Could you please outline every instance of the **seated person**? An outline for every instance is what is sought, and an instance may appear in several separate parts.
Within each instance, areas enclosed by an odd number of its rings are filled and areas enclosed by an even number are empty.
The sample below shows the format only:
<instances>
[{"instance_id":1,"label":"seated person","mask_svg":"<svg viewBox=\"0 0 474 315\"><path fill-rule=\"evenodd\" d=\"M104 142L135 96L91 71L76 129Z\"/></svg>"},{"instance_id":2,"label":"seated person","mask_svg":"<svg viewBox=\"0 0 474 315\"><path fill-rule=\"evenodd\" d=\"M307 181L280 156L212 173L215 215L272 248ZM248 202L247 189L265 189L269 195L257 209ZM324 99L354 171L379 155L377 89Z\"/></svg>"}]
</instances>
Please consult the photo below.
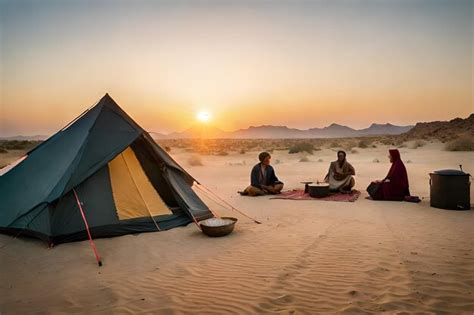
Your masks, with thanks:
<instances>
[{"instance_id":1,"label":"seated person","mask_svg":"<svg viewBox=\"0 0 474 315\"><path fill-rule=\"evenodd\" d=\"M355 174L355 170L353 166L346 160L346 153L343 151L338 151L337 156L338 157L337 161L331 162L328 173L325 178L325 182L329 183L329 189L332 191L336 191L346 193L350 193L355 184L355 181L353 177Z\"/></svg>"},{"instance_id":2,"label":"seated person","mask_svg":"<svg viewBox=\"0 0 474 315\"><path fill-rule=\"evenodd\" d=\"M267 152L261 152L259 156L260 163L257 164L252 168L250 176L251 185L246 188L241 194L243 195L256 196L268 194L279 194L283 188L284 184L276 178L275 172L273 168L270 164L271 155Z\"/></svg>"},{"instance_id":3,"label":"seated person","mask_svg":"<svg viewBox=\"0 0 474 315\"><path fill-rule=\"evenodd\" d=\"M389 200L400 201L405 199L405 197L410 196L408 178L406 169L401 159L399 151L395 149L389 151L389 158L392 165L385 179L373 181L367 189L373 200Z\"/></svg>"}]
</instances>

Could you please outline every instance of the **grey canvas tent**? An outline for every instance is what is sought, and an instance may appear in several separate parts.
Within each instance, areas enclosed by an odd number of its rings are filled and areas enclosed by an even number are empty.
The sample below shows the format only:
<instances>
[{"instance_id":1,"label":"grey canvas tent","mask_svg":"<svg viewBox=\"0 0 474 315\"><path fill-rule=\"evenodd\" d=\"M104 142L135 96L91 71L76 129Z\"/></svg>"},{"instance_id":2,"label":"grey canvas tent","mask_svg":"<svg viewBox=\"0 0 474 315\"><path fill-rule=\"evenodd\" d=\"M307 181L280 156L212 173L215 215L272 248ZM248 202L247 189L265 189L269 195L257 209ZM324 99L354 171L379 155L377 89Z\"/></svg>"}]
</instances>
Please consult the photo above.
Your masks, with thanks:
<instances>
[{"instance_id":1,"label":"grey canvas tent","mask_svg":"<svg viewBox=\"0 0 474 315\"><path fill-rule=\"evenodd\" d=\"M53 244L88 239L85 225L86 219L93 238L108 237L141 232L164 230L209 218L213 216L209 209L195 193L191 187L196 180L181 167L135 122L106 94L98 103L60 131L33 149L16 165L0 176L0 232L34 236ZM80 206L85 214L83 219Z\"/></svg>"}]
</instances>

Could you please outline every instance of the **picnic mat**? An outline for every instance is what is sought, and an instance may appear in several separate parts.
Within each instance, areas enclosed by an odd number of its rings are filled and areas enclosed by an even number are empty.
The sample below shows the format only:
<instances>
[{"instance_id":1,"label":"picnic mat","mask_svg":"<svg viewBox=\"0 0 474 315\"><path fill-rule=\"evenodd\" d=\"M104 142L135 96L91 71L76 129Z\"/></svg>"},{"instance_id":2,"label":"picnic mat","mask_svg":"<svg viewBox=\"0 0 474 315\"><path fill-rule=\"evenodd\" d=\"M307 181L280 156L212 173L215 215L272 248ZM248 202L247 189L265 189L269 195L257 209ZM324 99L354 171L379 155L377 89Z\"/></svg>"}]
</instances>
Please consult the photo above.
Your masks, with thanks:
<instances>
[{"instance_id":1,"label":"picnic mat","mask_svg":"<svg viewBox=\"0 0 474 315\"><path fill-rule=\"evenodd\" d=\"M355 202L360 196L361 192L357 190L352 190L350 194L336 193L330 193L330 195L326 197L320 198L315 198L311 197L308 193L304 193L304 190L300 190L285 191L269 199L275 199L298 200L317 200L328 201L351 202Z\"/></svg>"}]
</instances>

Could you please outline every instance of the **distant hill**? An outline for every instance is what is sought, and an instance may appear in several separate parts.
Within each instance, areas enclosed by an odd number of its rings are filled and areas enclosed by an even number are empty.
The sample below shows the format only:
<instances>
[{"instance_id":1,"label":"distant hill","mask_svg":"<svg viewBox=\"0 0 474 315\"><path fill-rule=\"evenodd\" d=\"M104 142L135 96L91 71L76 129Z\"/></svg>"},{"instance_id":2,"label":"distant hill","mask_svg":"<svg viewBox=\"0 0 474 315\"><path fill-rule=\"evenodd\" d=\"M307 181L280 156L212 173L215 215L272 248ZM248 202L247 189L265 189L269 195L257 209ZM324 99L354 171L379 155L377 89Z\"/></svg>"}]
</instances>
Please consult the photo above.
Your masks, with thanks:
<instances>
[{"instance_id":1,"label":"distant hill","mask_svg":"<svg viewBox=\"0 0 474 315\"><path fill-rule=\"evenodd\" d=\"M397 126L390 124L373 124L367 128L358 130L345 126L334 123L326 127L320 128L311 128L306 130L302 130L285 126L261 125L263 126L251 126L246 129L241 129L231 132L226 132L212 126L196 125L182 132L177 132L164 136L164 135L152 133L152 136L156 139L162 139L166 138L171 139L209 138L251 139L259 139L284 138L288 139L303 138L328 138L351 137L382 135L398 135L409 130L414 126Z\"/></svg>"},{"instance_id":2,"label":"distant hill","mask_svg":"<svg viewBox=\"0 0 474 315\"><path fill-rule=\"evenodd\" d=\"M400 135L404 140L419 139L437 139L443 141L448 141L463 136L474 137L474 113L464 119L458 118L448 121L420 122L415 125L415 126L407 132Z\"/></svg>"},{"instance_id":3,"label":"distant hill","mask_svg":"<svg viewBox=\"0 0 474 315\"><path fill-rule=\"evenodd\" d=\"M173 139L181 139L204 138L231 138L230 133L226 132L214 127L206 125L195 125L190 128L184 131L180 132L175 132L170 134L166 136L166 138Z\"/></svg>"}]
</instances>

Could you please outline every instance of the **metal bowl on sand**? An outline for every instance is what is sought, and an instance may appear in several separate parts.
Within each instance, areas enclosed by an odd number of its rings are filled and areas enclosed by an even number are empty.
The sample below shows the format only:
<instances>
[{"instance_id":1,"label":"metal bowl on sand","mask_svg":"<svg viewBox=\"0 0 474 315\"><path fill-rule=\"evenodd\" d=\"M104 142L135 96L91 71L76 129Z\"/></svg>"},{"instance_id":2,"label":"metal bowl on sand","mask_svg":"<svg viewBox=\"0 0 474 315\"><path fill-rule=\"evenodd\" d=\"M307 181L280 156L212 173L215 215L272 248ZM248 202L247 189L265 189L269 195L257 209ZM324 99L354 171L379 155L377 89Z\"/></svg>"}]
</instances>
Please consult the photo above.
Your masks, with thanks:
<instances>
[{"instance_id":1,"label":"metal bowl on sand","mask_svg":"<svg viewBox=\"0 0 474 315\"><path fill-rule=\"evenodd\" d=\"M235 224L239 219L232 217L222 217L220 218L212 218L204 220L199 222L202 232L208 236L213 237L219 237L224 236L230 234L234 230Z\"/></svg>"}]
</instances>

